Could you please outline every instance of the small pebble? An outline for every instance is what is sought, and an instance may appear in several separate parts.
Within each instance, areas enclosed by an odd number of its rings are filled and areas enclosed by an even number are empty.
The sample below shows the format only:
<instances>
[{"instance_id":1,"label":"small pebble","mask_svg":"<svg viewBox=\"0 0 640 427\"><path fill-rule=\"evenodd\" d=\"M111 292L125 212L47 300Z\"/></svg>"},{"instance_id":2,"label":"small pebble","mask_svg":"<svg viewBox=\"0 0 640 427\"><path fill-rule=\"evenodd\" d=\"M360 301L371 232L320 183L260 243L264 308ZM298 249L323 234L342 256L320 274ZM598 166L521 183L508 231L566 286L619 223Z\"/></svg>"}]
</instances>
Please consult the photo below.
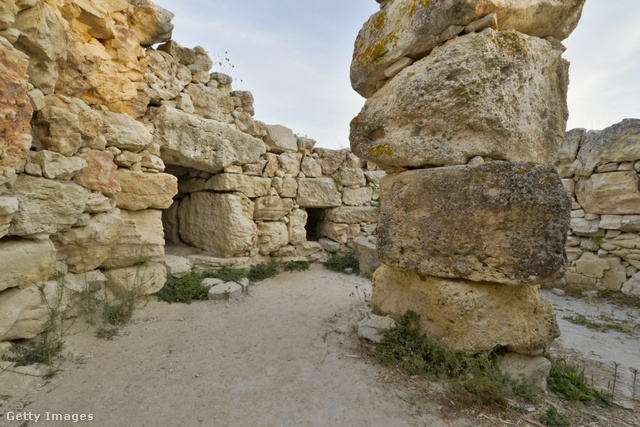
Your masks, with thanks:
<instances>
[{"instance_id":1,"label":"small pebble","mask_svg":"<svg viewBox=\"0 0 640 427\"><path fill-rule=\"evenodd\" d=\"M353 268L345 268L344 271L345 274L352 274L353 272Z\"/></svg>"},{"instance_id":2,"label":"small pebble","mask_svg":"<svg viewBox=\"0 0 640 427\"><path fill-rule=\"evenodd\" d=\"M554 294L558 296L565 296L566 294L567 293L563 290L558 288L554 288L550 291Z\"/></svg>"}]
</instances>

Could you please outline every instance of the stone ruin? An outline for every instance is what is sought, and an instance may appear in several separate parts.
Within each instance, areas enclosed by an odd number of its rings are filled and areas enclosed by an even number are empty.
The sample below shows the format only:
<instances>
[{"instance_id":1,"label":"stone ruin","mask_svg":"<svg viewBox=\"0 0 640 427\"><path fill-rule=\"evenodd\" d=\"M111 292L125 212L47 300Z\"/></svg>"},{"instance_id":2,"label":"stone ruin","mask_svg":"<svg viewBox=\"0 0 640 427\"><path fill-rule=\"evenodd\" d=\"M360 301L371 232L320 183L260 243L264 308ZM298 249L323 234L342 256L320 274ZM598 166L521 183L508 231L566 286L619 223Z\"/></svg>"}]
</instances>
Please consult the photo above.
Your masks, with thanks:
<instances>
[{"instance_id":1,"label":"stone ruin","mask_svg":"<svg viewBox=\"0 0 640 427\"><path fill-rule=\"evenodd\" d=\"M388 171L382 183L382 201L378 232L378 255L382 265L373 276L373 303L388 314L399 315L410 309L421 315L421 325L428 335L457 351L473 353L498 347L525 355L540 355L559 333L552 307L540 292L539 285L562 278L566 261L564 246L569 225L571 205L554 165L566 129L568 64L561 56L564 49L561 43L578 24L584 0L560 1L537 0L525 1L386 0L361 30L356 41L351 68L352 87L367 100L361 112L351 123L350 143L354 153Z\"/></svg>"},{"instance_id":2,"label":"stone ruin","mask_svg":"<svg viewBox=\"0 0 640 427\"><path fill-rule=\"evenodd\" d=\"M273 259L325 261L330 253L357 254L367 269L374 269L380 181L385 173L346 150L315 149L313 140L297 136L283 125L267 125L254 119L253 96L249 91L233 91L231 77L211 70L213 62L202 48L187 49L170 40L173 14L146 0L0 0L0 85L2 89L0 133L0 342L35 337L47 322L48 312L35 283L41 283L49 304L57 304L62 282L67 290L104 289L109 275L109 287L127 290L140 270L149 279L143 292L153 294L164 285L167 275L180 276L189 271L225 266L244 267ZM184 257L165 253L165 243L183 244L172 248ZM62 309L71 300L64 294Z\"/></svg>"}]
</instances>

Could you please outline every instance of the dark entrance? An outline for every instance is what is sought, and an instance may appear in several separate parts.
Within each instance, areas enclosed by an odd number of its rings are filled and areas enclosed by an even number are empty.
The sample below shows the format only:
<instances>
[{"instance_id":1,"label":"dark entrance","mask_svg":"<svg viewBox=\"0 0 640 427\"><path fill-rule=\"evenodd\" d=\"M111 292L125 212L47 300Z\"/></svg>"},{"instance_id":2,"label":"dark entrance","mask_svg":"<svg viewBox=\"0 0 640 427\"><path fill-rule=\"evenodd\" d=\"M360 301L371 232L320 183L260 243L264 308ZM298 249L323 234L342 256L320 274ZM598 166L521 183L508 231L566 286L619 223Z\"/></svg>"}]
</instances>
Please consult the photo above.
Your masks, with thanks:
<instances>
[{"instance_id":1,"label":"dark entrance","mask_svg":"<svg viewBox=\"0 0 640 427\"><path fill-rule=\"evenodd\" d=\"M307 221L305 227L308 241L318 241L321 236L320 231L320 224L324 217L324 209L312 208L307 208L306 211L308 215Z\"/></svg>"}]
</instances>

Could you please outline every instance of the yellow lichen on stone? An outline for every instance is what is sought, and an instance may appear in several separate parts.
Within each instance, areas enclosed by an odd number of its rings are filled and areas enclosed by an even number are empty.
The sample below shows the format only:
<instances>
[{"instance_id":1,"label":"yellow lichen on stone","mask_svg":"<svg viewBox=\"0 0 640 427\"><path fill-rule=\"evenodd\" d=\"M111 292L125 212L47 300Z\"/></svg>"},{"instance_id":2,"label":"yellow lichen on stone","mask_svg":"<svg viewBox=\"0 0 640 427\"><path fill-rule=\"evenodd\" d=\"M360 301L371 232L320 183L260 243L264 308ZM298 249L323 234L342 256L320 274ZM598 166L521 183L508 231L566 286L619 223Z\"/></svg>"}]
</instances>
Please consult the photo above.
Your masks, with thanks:
<instances>
[{"instance_id":1,"label":"yellow lichen on stone","mask_svg":"<svg viewBox=\"0 0 640 427\"><path fill-rule=\"evenodd\" d=\"M390 156L393 154L393 150L391 146L390 147L387 143L383 143L383 144L368 148L366 151L366 153L375 158L377 158L383 156Z\"/></svg>"}]
</instances>

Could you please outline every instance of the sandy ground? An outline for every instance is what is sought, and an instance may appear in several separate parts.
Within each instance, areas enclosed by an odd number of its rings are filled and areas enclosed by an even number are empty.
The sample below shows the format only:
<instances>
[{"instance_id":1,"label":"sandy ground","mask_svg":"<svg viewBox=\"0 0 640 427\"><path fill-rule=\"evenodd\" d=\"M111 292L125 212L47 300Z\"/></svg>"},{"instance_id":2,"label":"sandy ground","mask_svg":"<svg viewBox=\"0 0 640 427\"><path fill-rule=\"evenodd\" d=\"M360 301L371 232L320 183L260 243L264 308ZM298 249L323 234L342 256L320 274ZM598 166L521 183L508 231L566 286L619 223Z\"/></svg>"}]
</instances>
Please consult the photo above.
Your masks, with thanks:
<instances>
[{"instance_id":1,"label":"sandy ground","mask_svg":"<svg viewBox=\"0 0 640 427\"><path fill-rule=\"evenodd\" d=\"M62 371L50 380L8 373L0 374L0 426L395 426L483 426L504 425L485 415L452 411L425 397L424 389L417 390L365 355L353 328L365 310L364 294L370 295L370 281L363 278L334 273L316 265L307 272L284 273L262 282L237 300L229 302L198 301L190 305L151 301L137 313L133 322L111 341L96 339L93 330L85 329L68 338L66 351L71 354L61 366ZM629 364L640 362L637 337L605 342L605 355L625 355L612 359ZM46 421L47 413L91 415L93 421L63 422ZM557 309L567 310L571 300L549 295ZM558 342L555 352L568 352L563 346L573 333ZM27 417L27 421L9 420L9 411ZM588 344L573 351L584 355L595 348ZM567 325L558 315L563 332ZM520 422L512 425L537 425Z\"/></svg>"}]
</instances>

